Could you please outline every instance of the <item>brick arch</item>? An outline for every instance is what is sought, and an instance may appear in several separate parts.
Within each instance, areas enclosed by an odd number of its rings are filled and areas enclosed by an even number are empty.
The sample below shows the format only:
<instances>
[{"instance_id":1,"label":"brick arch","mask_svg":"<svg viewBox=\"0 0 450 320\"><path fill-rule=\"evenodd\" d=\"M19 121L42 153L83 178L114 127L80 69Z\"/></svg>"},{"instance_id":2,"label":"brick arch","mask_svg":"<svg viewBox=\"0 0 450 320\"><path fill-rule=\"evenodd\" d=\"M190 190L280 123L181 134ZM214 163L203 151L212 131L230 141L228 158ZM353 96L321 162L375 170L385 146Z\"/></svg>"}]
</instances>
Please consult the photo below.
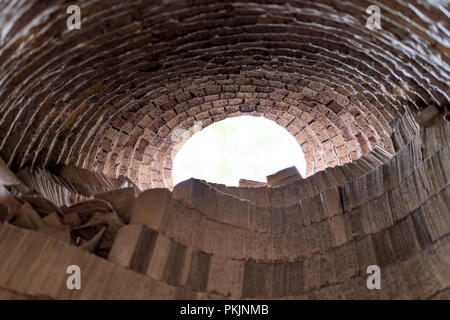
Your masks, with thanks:
<instances>
[{"instance_id":1,"label":"brick arch","mask_svg":"<svg viewBox=\"0 0 450 320\"><path fill-rule=\"evenodd\" d=\"M8 25L0 39L0 154L14 170L28 166L45 167L61 163L93 168L112 176L125 175L144 187L169 186L167 154L174 148L169 138L177 128L189 129L197 118L209 123L238 114L259 114L277 122L293 134L304 150L308 161L308 175L357 159L378 145L392 152L389 123L407 110L419 111L431 104L448 105L449 57L445 33L429 21L446 21L446 12L439 4L423 6L420 1L410 1L411 7L401 1L300 1L294 2L269 0L220 2L209 0L193 4L177 1L146 3L139 1L79 1L83 17L81 30L71 31L66 30L66 4L59 1L14 1L1 6L2 21ZM380 5L383 31L364 28L368 4Z\"/></svg>"},{"instance_id":2,"label":"brick arch","mask_svg":"<svg viewBox=\"0 0 450 320\"><path fill-rule=\"evenodd\" d=\"M374 145L380 145L389 150L392 148L387 130L372 117L367 119L364 115L367 111L362 104L354 105L349 99L330 88L313 81L306 81L293 74L287 79L278 81L270 80L274 75L266 72L253 73L236 76L230 76L225 79L212 81L210 77L195 79L194 84L171 86L171 90L159 95L152 93L152 98L147 104L138 107L127 121L122 117L105 131L103 140L97 148L97 158L106 159L97 169L111 175L126 174L138 184L142 181L138 177L144 171L145 181L156 181L148 187L159 186L171 187L171 183L164 183L170 175L163 172L166 167L170 168L170 163L159 158L172 143L170 138L174 130L189 129L196 120L200 120L207 124L239 114L253 114L262 115L276 122L292 133L307 152L308 164L308 176L327 167L346 163L357 158L370 150ZM149 176L149 171L155 174ZM354 119L353 115L360 116Z\"/></svg>"}]
</instances>

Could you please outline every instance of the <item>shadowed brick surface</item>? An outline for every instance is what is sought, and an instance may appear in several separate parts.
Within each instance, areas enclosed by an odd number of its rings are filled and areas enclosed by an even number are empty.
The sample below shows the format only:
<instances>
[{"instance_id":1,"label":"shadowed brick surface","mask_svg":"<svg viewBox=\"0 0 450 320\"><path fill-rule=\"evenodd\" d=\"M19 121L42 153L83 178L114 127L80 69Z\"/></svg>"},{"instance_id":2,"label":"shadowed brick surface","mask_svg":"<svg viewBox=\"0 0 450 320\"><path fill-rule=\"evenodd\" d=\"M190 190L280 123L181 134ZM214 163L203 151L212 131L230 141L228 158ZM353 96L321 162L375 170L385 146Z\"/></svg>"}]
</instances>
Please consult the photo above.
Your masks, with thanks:
<instances>
[{"instance_id":1,"label":"shadowed brick surface","mask_svg":"<svg viewBox=\"0 0 450 320\"><path fill-rule=\"evenodd\" d=\"M66 1L13 0L0 2L0 262L0 299L228 299L279 298L308 299L449 299L450 289L450 167L449 80L448 9L444 3L418 0L348 1L327 0L307 1L262 0L252 1L174 1L108 0L78 1L82 15L81 30L66 30ZM230 187L190 178L174 187L171 177L172 155L181 147L180 130L198 131L198 120L205 127L219 120L244 114L268 117L287 129L304 149L308 175L299 178L290 168L270 176L266 185L243 181L241 187ZM83 290L68 290L66 268L72 264L79 265L83 274ZM366 285L368 265L381 267L382 290L368 290ZM380 5L382 30L365 29L370 4Z\"/></svg>"}]
</instances>

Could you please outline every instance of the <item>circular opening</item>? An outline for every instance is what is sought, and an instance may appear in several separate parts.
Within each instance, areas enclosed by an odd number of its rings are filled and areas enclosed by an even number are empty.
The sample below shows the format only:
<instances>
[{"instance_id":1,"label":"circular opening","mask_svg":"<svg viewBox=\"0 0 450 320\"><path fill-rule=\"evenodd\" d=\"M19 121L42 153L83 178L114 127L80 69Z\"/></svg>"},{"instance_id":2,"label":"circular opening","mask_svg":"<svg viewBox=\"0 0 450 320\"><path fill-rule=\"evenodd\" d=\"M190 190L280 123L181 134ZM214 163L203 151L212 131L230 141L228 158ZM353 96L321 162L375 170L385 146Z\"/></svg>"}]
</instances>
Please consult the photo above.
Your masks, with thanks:
<instances>
[{"instance_id":1,"label":"circular opening","mask_svg":"<svg viewBox=\"0 0 450 320\"><path fill-rule=\"evenodd\" d=\"M245 116L240 116L219 121L196 133L190 137L176 154L173 160L172 171L172 178L175 185L191 177L230 186L238 186L239 180L243 179L266 182L266 176L288 167L295 166L304 177L306 173L306 163L303 151L297 141L287 130L276 123L263 117Z\"/></svg>"}]
</instances>

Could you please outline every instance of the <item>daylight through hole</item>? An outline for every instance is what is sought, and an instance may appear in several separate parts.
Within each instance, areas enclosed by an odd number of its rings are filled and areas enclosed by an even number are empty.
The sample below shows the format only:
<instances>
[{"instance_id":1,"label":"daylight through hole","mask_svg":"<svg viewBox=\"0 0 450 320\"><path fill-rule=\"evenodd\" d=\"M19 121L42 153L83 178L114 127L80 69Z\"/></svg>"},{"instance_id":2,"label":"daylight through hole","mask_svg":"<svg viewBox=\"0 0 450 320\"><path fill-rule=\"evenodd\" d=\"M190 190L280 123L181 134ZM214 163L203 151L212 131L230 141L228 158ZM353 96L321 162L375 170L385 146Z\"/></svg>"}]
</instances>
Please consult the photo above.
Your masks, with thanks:
<instances>
[{"instance_id":1,"label":"daylight through hole","mask_svg":"<svg viewBox=\"0 0 450 320\"><path fill-rule=\"evenodd\" d=\"M185 143L176 154L173 161L172 176L174 185L191 177L230 186L238 186L241 179L265 182L267 176L285 168L295 166L304 178L306 171L306 164L304 154L296 139L285 129L273 121L263 117L247 116L241 116L223 120L215 123L194 134Z\"/></svg>"}]
</instances>

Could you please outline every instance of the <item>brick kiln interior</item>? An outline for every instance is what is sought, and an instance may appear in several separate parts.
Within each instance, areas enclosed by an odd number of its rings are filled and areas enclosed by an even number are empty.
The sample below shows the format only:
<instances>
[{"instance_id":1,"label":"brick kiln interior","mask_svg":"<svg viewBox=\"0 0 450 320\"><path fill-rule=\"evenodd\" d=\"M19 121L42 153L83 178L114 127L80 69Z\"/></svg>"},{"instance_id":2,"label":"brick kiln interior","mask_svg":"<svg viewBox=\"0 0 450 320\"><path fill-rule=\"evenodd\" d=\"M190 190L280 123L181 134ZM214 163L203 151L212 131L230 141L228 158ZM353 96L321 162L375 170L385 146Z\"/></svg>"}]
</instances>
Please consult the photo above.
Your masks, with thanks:
<instances>
[{"instance_id":1,"label":"brick kiln interior","mask_svg":"<svg viewBox=\"0 0 450 320\"><path fill-rule=\"evenodd\" d=\"M122 0L62 1L14 0L0 2L0 231L0 298L101 299L210 299L214 298L377 299L407 298L411 299L450 298L449 87L449 7L444 2L423 0L343 1L324 0L306 1L263 0L251 1L158 1ZM173 153L181 144L170 137L179 129L194 132L196 120L205 126L238 115L263 116L286 128L304 149L308 173L302 178L285 171L270 177L266 186L243 180L242 187L229 187L194 179L173 186L171 171ZM66 283L68 265L79 265L83 275L82 290L68 290ZM367 290L367 266L376 265L381 268L382 290ZM68 30L66 8L73 3L81 7L81 29ZM382 29L375 30L365 27L369 5L381 7Z\"/></svg>"}]
</instances>

